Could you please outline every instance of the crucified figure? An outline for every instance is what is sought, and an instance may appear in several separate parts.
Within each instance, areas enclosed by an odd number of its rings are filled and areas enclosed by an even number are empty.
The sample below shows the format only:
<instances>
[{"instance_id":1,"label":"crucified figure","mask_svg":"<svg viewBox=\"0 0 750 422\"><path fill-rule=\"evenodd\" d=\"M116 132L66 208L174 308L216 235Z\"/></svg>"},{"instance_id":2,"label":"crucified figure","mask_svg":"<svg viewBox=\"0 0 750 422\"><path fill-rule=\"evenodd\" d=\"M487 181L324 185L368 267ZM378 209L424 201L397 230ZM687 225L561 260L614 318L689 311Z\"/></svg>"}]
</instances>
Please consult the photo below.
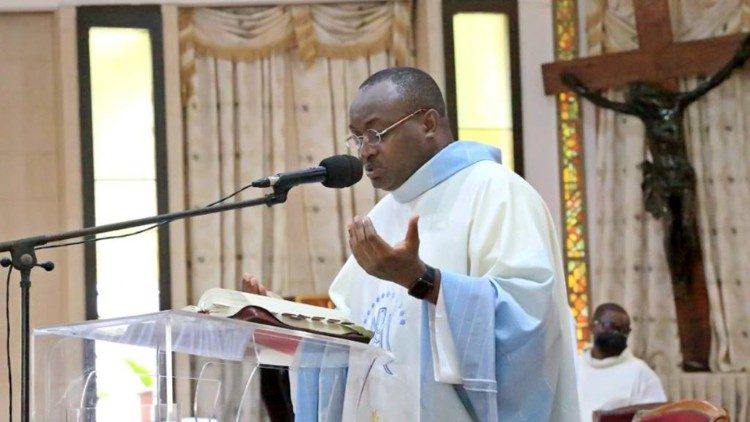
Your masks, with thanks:
<instances>
[{"instance_id":1,"label":"crucified figure","mask_svg":"<svg viewBox=\"0 0 750 422\"><path fill-rule=\"evenodd\" d=\"M689 285L697 278L696 272L702 272L702 258L696 216L696 174L688 159L683 124L684 109L692 103L727 79L735 69L742 67L750 56L750 35L745 38L731 60L718 71L690 92L671 92L645 82L629 83L624 102L611 101L598 92L592 90L586 86L572 73L562 73L561 79L570 89L598 106L638 117L644 124L646 131L646 142L651 159L640 164L643 175L642 187L645 209L656 218L661 220L665 230L664 245L678 306L678 318L691 310L680 310L680 297L702 294L694 287ZM700 367L704 367L704 363L695 363ZM699 290L705 291L705 283Z\"/></svg>"}]
</instances>

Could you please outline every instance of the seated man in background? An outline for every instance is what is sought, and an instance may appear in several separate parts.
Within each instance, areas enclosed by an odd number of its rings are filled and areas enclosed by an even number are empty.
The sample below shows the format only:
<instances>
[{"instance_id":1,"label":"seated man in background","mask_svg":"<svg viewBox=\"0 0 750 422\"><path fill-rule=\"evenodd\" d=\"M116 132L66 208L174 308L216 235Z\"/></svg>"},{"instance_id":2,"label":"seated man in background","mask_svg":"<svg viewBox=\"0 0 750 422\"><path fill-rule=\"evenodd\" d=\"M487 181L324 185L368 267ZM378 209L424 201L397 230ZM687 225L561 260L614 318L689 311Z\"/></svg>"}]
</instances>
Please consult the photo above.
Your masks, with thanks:
<instances>
[{"instance_id":1,"label":"seated man in background","mask_svg":"<svg viewBox=\"0 0 750 422\"><path fill-rule=\"evenodd\" d=\"M661 382L655 372L643 361L635 357L627 347L627 338L630 332L630 320L626 311L619 305L612 303L606 303L597 307L594 313L592 331L594 339L593 347L587 348L579 358L577 370L577 382L581 420L591 422L594 410L608 410L638 404L665 402L666 398Z\"/></svg>"}]
</instances>

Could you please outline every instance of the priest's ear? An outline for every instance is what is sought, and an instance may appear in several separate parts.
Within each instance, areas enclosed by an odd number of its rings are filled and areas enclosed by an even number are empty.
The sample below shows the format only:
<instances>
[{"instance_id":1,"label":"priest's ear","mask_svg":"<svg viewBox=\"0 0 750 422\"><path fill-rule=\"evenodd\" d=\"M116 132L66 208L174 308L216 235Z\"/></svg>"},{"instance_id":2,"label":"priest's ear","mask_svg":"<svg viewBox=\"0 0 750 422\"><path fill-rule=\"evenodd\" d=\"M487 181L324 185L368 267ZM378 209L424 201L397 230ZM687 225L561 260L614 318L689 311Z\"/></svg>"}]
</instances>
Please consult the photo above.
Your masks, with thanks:
<instances>
[{"instance_id":1,"label":"priest's ear","mask_svg":"<svg viewBox=\"0 0 750 422\"><path fill-rule=\"evenodd\" d=\"M426 111L423 120L422 120L425 133L425 138L431 140L435 139L442 119L437 110L431 108Z\"/></svg>"}]
</instances>

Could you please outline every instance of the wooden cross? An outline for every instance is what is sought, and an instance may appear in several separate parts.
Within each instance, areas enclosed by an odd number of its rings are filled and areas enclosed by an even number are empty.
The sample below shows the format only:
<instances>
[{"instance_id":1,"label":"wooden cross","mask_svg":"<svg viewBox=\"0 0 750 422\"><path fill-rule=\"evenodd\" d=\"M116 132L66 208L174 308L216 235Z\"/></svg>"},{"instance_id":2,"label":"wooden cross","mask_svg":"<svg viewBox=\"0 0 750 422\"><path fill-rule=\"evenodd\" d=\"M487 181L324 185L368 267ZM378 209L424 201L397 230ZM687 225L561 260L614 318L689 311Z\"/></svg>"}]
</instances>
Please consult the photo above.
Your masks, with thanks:
<instances>
[{"instance_id":1,"label":"wooden cross","mask_svg":"<svg viewBox=\"0 0 750 422\"><path fill-rule=\"evenodd\" d=\"M717 72L736 56L737 48L746 35L740 34L698 41L674 43L669 13L668 0L633 0L639 45L637 50L567 61L549 63L542 65L545 94L554 94L572 89L561 80L562 74L572 74L591 91L602 90L645 81L667 92L677 92L677 78ZM708 370L711 337L708 300L702 254L700 248L698 227L694 221L687 225L666 221L665 226L665 241L675 295L675 302L684 370L694 371ZM595 101L590 94L586 97L602 106L617 105L606 100ZM693 246L686 246L686 239L694 239ZM679 148L685 156L684 138ZM682 121L680 108L678 117L680 126ZM654 155L654 145L650 145L650 152Z\"/></svg>"},{"instance_id":2,"label":"wooden cross","mask_svg":"<svg viewBox=\"0 0 750 422\"><path fill-rule=\"evenodd\" d=\"M560 75L565 72L573 73L593 90L601 90L620 87L634 81L643 81L665 86L676 91L676 85L668 85L677 78L714 73L731 59L745 34L737 34L709 39L677 43L673 42L672 31L669 13L668 0L633 0L636 21L639 49L617 53L572 60L544 64L542 68L545 94L550 95L569 90L561 81Z\"/></svg>"}]
</instances>

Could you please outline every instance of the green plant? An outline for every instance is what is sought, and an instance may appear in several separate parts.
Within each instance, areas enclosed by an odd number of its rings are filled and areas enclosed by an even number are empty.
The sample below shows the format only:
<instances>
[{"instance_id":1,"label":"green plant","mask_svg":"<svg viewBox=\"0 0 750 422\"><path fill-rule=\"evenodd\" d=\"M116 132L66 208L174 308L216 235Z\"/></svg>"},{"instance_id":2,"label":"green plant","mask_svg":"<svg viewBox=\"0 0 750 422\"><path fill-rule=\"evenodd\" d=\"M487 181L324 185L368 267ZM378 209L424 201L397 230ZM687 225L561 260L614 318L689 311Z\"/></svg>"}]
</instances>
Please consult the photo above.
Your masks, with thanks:
<instances>
[{"instance_id":1,"label":"green plant","mask_svg":"<svg viewBox=\"0 0 750 422\"><path fill-rule=\"evenodd\" d=\"M139 364L135 361L128 358L124 360L126 363L141 381L145 388L150 388L153 384L153 377L147 369L143 366Z\"/></svg>"}]
</instances>

